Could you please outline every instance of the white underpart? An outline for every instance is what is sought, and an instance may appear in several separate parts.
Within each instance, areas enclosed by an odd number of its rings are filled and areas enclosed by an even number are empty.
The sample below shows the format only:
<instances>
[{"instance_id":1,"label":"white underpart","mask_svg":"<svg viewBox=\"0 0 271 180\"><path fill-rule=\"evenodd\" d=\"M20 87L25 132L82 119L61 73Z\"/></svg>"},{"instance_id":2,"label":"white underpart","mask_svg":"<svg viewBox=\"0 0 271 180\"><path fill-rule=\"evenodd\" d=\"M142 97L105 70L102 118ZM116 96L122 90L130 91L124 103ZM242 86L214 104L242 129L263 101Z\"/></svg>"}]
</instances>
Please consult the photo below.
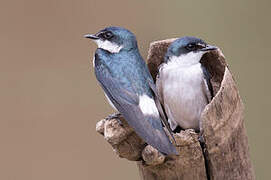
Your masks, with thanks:
<instances>
[{"instance_id":1,"label":"white underpart","mask_svg":"<svg viewBox=\"0 0 271 180\"><path fill-rule=\"evenodd\" d=\"M179 56L174 56L170 57L169 61L165 64L162 66L166 67L170 67L173 68L181 66L191 66L191 65L199 63L201 58L205 52L201 51L197 52L191 52L184 55L182 55L178 57Z\"/></svg>"},{"instance_id":2,"label":"white underpart","mask_svg":"<svg viewBox=\"0 0 271 180\"><path fill-rule=\"evenodd\" d=\"M158 117L159 115L159 113L154 100L148 96L144 94L139 97L139 107L143 114L145 115L149 115Z\"/></svg>"},{"instance_id":3,"label":"white underpart","mask_svg":"<svg viewBox=\"0 0 271 180\"><path fill-rule=\"evenodd\" d=\"M190 53L178 57L174 56L167 63L162 65L159 71L159 79L158 83L162 84L157 85L160 96L163 97L163 100L166 112L169 118L169 122L172 129L176 128L177 124L186 129L191 128L199 130L199 122L201 114L205 107L208 103L206 96L207 89L201 65L199 62L204 52L197 53Z\"/></svg>"},{"instance_id":4,"label":"white underpart","mask_svg":"<svg viewBox=\"0 0 271 180\"><path fill-rule=\"evenodd\" d=\"M118 44L110 42L111 41L105 40L104 41L99 39L94 41L97 43L99 49L100 48L106 50L112 53L118 53L122 48L123 47L118 45Z\"/></svg>"}]
</instances>

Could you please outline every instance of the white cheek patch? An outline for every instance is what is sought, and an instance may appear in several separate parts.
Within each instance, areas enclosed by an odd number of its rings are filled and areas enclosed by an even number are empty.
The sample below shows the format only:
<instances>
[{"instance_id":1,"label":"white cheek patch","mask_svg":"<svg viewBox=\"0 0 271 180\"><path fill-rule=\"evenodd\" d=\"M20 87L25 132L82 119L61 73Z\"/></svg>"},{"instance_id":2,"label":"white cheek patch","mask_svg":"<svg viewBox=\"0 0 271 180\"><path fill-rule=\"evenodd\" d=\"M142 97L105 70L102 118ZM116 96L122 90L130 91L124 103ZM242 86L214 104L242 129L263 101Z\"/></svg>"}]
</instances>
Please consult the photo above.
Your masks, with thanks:
<instances>
[{"instance_id":1,"label":"white cheek patch","mask_svg":"<svg viewBox=\"0 0 271 180\"><path fill-rule=\"evenodd\" d=\"M99 39L94 41L97 43L99 49L100 48L106 50L112 53L118 53L122 48L122 46L120 46L107 40L103 41Z\"/></svg>"},{"instance_id":2,"label":"white cheek patch","mask_svg":"<svg viewBox=\"0 0 271 180\"><path fill-rule=\"evenodd\" d=\"M146 95L143 95L139 97L139 107L143 114L145 115L149 115L159 117L159 113L155 103L153 99Z\"/></svg>"}]
</instances>

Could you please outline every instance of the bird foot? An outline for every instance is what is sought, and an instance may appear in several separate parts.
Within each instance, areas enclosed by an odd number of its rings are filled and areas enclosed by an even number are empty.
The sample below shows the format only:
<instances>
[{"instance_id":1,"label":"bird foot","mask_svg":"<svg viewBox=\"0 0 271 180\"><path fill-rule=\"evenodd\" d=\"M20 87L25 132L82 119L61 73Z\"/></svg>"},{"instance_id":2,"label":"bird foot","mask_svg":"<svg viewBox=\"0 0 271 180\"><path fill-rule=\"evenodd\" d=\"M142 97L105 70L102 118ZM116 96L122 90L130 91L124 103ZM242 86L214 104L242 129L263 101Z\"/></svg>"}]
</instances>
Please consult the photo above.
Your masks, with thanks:
<instances>
[{"instance_id":1,"label":"bird foot","mask_svg":"<svg viewBox=\"0 0 271 180\"><path fill-rule=\"evenodd\" d=\"M116 119L119 123L121 126L122 124L122 123L120 119L121 115L121 113L117 112L112 114L111 114L104 119L107 121L112 119Z\"/></svg>"}]
</instances>

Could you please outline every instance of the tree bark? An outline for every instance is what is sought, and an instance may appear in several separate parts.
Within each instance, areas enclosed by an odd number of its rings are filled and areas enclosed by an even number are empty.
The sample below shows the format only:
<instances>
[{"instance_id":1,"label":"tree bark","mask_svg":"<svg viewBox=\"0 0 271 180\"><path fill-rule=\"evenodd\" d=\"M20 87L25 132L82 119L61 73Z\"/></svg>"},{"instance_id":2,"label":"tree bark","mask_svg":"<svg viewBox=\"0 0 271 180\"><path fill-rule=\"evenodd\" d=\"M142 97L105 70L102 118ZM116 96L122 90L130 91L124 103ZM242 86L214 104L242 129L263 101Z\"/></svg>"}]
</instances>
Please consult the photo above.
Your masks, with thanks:
<instances>
[{"instance_id":1,"label":"tree bark","mask_svg":"<svg viewBox=\"0 0 271 180\"><path fill-rule=\"evenodd\" d=\"M96 129L100 134L104 135L105 139L112 145L114 151L121 157L133 161L137 161L141 179L148 180L174 180L178 179L193 180L201 180L205 179L216 180L253 180L255 177L249 155L249 150L247 137L244 125L244 118L243 114L244 108L235 83L226 63L224 56L220 50L215 50L204 55L201 61L212 75L211 81L214 91L215 96L212 100L206 107L202 114L200 122L201 131L198 135L194 130L190 129L174 134L176 140L178 145L177 149L180 155L176 156L163 156L154 148L144 142L128 125L122 117L118 119L102 120L96 124ZM158 67L162 62L165 53L169 45L174 39L170 39L151 43L147 63L154 80L158 71Z\"/></svg>"}]
</instances>

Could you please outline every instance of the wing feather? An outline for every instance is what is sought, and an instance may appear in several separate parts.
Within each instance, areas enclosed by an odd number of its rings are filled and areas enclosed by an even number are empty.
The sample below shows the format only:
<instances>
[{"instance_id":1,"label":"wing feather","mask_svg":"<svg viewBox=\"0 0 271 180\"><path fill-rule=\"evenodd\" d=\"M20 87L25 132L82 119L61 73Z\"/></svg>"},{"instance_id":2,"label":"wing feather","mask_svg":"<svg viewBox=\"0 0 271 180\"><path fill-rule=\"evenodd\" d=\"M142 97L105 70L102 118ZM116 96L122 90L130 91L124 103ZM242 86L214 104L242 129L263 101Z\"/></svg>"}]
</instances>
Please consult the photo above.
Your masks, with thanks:
<instances>
[{"instance_id":1,"label":"wing feather","mask_svg":"<svg viewBox=\"0 0 271 180\"><path fill-rule=\"evenodd\" d=\"M158 149L161 153L168 154L177 154L176 148L171 143L162 126L161 121L159 116L145 115L142 112L139 106L139 96L134 92L130 88L129 90L124 87L120 81L111 76L110 72L104 68L95 67L95 73L98 80L106 94L111 101L114 105L124 117L128 123L136 132L139 136L149 144L154 147Z\"/></svg>"},{"instance_id":2,"label":"wing feather","mask_svg":"<svg viewBox=\"0 0 271 180\"><path fill-rule=\"evenodd\" d=\"M172 129L171 129L169 124L168 122L168 118L163 107L162 106L161 102L160 101L159 95L156 88L155 84L151 81L149 81L149 84L152 91L153 91L155 102L156 105L160 115L163 123L169 133L175 144L176 144L176 141L173 135Z\"/></svg>"}]
</instances>

